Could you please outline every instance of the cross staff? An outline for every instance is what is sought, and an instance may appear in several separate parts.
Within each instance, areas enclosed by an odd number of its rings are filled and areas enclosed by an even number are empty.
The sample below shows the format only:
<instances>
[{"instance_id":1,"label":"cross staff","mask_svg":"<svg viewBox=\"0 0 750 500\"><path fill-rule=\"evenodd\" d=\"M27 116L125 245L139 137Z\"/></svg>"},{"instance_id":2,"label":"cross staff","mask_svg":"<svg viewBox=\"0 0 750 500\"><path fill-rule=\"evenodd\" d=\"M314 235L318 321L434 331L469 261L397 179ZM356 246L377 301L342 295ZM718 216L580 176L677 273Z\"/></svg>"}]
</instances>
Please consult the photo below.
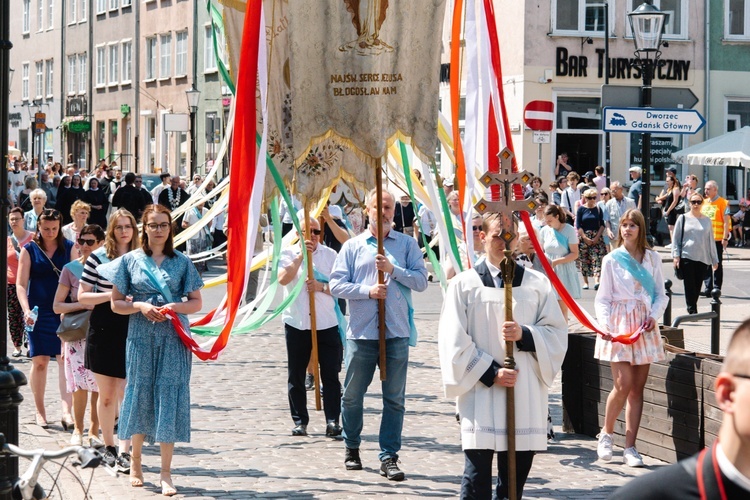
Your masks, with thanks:
<instances>
[{"instance_id":1,"label":"cross staff","mask_svg":"<svg viewBox=\"0 0 750 500\"><path fill-rule=\"evenodd\" d=\"M527 186L533 176L526 171L512 172L512 165L513 153L505 147L498 155L501 170L497 173L487 171L480 180L485 187L500 185L500 201L493 201L481 200L475 205L475 209L481 214L490 213L497 213L505 220L513 221L513 212L524 210L533 211L536 207L536 203L532 200L515 200L513 194L513 185ZM512 285L514 277L515 265L509 244L516 237L513 224L503 224L503 230L500 236L505 242L504 258L500 265L504 283L505 299L505 321L513 321L512 300ZM517 500L515 441L515 412L514 387L506 387L507 411L508 469L508 492L510 500ZM515 360L513 355L514 341L505 341L505 356L503 367L515 371Z\"/></svg>"}]
</instances>

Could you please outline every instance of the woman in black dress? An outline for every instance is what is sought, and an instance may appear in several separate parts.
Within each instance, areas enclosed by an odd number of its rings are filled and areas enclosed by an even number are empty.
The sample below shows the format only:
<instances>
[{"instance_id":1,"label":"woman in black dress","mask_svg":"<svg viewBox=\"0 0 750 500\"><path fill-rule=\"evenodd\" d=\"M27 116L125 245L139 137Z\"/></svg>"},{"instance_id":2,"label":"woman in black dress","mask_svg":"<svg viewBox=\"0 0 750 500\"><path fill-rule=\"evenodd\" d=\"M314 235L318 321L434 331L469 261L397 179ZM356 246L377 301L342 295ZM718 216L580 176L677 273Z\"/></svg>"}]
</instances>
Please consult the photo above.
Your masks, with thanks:
<instances>
[{"instance_id":1,"label":"woman in black dress","mask_svg":"<svg viewBox=\"0 0 750 500\"><path fill-rule=\"evenodd\" d=\"M70 209L76 200L82 199L84 192L81 186L81 177L77 173L72 176L66 176L62 178L61 186L58 192L56 207L63 217L63 225L70 224L73 220L70 214ZM70 183L68 188L68 182Z\"/></svg>"},{"instance_id":2,"label":"woman in black dress","mask_svg":"<svg viewBox=\"0 0 750 500\"><path fill-rule=\"evenodd\" d=\"M681 199L681 187L680 182L675 176L667 176L665 183L665 190L668 192L664 202L664 214L666 218L670 236L670 242L672 240L677 217L683 213L682 211L678 211L676 208Z\"/></svg>"},{"instance_id":3,"label":"woman in black dress","mask_svg":"<svg viewBox=\"0 0 750 500\"><path fill-rule=\"evenodd\" d=\"M89 189L85 191L82 200L91 206L91 212L89 216L89 223L98 225L104 229L107 227L107 218L106 216L109 205L107 194L104 190L99 188L99 181L96 177L89 178Z\"/></svg>"}]
</instances>

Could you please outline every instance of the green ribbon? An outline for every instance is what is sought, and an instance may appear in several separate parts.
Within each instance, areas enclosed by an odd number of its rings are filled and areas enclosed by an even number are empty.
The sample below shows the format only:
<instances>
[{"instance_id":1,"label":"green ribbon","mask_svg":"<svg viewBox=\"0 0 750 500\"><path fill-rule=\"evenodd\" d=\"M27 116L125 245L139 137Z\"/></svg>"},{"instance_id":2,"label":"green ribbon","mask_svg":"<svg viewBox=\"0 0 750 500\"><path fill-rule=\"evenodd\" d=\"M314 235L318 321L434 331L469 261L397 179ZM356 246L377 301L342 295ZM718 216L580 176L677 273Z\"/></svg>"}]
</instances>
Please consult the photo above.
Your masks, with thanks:
<instances>
[{"instance_id":1,"label":"green ribbon","mask_svg":"<svg viewBox=\"0 0 750 500\"><path fill-rule=\"evenodd\" d=\"M226 49L222 52L219 51L219 46L217 32L221 34L222 40L226 41L226 32L221 11L215 6L211 0L207 0L207 9L211 19L212 37L212 42L217 63L217 67L222 78L232 94L235 95L235 85L230 76L229 69L224 61L220 56L221 53L225 53Z\"/></svg>"},{"instance_id":2,"label":"green ribbon","mask_svg":"<svg viewBox=\"0 0 750 500\"><path fill-rule=\"evenodd\" d=\"M439 189L437 190L441 208L443 213L443 217L447 227L449 246L454 255L459 268L459 272L464 270L463 268L452 222L452 214L449 209L446 197L442 186L439 186ZM431 164L431 165L435 178L438 179L437 168L434 159Z\"/></svg>"}]
</instances>

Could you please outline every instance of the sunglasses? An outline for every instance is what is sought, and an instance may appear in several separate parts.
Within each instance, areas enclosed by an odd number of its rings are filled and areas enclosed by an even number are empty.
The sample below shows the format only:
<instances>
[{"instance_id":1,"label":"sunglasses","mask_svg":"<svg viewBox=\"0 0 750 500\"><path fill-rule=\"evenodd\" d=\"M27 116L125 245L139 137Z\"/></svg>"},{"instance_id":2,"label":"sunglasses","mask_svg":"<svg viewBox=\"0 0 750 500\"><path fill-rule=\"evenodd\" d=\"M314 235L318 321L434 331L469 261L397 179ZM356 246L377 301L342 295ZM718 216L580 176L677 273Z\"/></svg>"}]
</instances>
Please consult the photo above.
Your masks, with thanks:
<instances>
[{"instance_id":1,"label":"sunglasses","mask_svg":"<svg viewBox=\"0 0 750 500\"><path fill-rule=\"evenodd\" d=\"M585 199L590 200L594 200L597 198L594 196L588 196L586 197L585 198Z\"/></svg>"},{"instance_id":2,"label":"sunglasses","mask_svg":"<svg viewBox=\"0 0 750 500\"><path fill-rule=\"evenodd\" d=\"M691 200L690 203L694 205L699 205L703 203L703 201L701 200Z\"/></svg>"},{"instance_id":3,"label":"sunglasses","mask_svg":"<svg viewBox=\"0 0 750 500\"><path fill-rule=\"evenodd\" d=\"M44 209L40 217L41 218L57 220L62 218L62 217L59 211L52 209Z\"/></svg>"},{"instance_id":4,"label":"sunglasses","mask_svg":"<svg viewBox=\"0 0 750 500\"><path fill-rule=\"evenodd\" d=\"M310 231L312 235L319 236L323 233L322 232L320 229L311 229Z\"/></svg>"},{"instance_id":5,"label":"sunglasses","mask_svg":"<svg viewBox=\"0 0 750 500\"><path fill-rule=\"evenodd\" d=\"M482 226L481 225L479 226L472 226L472 230L475 231L480 231L482 230Z\"/></svg>"},{"instance_id":6,"label":"sunglasses","mask_svg":"<svg viewBox=\"0 0 750 500\"><path fill-rule=\"evenodd\" d=\"M91 239L77 238L77 243L82 246L86 245L94 247L93 246L98 242L94 239Z\"/></svg>"}]
</instances>

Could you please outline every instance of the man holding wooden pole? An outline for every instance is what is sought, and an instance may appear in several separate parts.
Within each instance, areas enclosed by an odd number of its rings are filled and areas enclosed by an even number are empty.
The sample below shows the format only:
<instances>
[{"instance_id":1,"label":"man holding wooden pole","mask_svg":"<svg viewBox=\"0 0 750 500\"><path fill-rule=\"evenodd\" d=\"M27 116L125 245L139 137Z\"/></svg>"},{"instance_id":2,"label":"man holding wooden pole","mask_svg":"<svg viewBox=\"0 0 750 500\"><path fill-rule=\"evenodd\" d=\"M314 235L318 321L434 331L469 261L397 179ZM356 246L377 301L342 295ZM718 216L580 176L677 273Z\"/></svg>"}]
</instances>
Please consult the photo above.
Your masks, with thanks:
<instances>
[{"instance_id":1,"label":"man holding wooden pole","mask_svg":"<svg viewBox=\"0 0 750 500\"><path fill-rule=\"evenodd\" d=\"M548 390L561 367L567 347L567 327L548 280L543 274L514 264L512 276L512 319L505 313L508 300L502 270L507 241L512 242L513 226L507 217L491 213L484 219L480 236L486 255L485 261L450 281L439 324L439 346L441 371L447 397L457 397L465 464L461 494L462 499L492 499L493 458L498 455L496 498L521 498L524 484L529 473L535 452L546 449ZM508 437L508 413L515 413L515 432ZM514 360L515 369L504 368L504 360L509 357ZM515 387L515 398L510 396ZM514 457L508 452L514 448Z\"/></svg>"},{"instance_id":2,"label":"man holding wooden pole","mask_svg":"<svg viewBox=\"0 0 750 500\"><path fill-rule=\"evenodd\" d=\"M291 414L295 425L292 431L293 436L306 436L309 419L305 384L306 368L310 359L320 368L321 379L324 387L323 405L326 421L326 437L338 437L342 431L339 424L341 393L341 386L338 375L341 368L341 340L335 299L331 296L328 281L336 256L336 252L320 244L321 234L319 223L315 218L299 217L305 238L299 247L285 249L281 255L278 281L284 288L284 295L288 295L301 278L306 280L305 288L283 313L288 359L288 393ZM302 252L308 252L309 269L304 269ZM316 389L316 409L320 409L319 385Z\"/></svg>"},{"instance_id":3,"label":"man holding wooden pole","mask_svg":"<svg viewBox=\"0 0 750 500\"><path fill-rule=\"evenodd\" d=\"M405 409L405 393L409 346L416 342L416 332L413 328L413 310L411 306L411 292L426 290L428 283L423 257L415 239L392 230L395 207L394 198L389 192L383 192L380 205L374 189L367 198L367 212L370 222L369 230L345 242L336 260L331 277L331 290L334 295L349 300L350 321L346 333L346 372L342 405L343 436L346 444L345 465L348 470L361 470L362 464L359 453L363 423L363 404L365 395L380 359L379 322L379 301L385 301L385 358L387 369L386 378L382 379L383 409L379 435L381 474L390 480L399 481L405 478L398 465L398 453L401 447L401 433ZM378 253L377 235L381 229L383 253ZM378 273L384 273L384 284L379 284Z\"/></svg>"}]
</instances>

